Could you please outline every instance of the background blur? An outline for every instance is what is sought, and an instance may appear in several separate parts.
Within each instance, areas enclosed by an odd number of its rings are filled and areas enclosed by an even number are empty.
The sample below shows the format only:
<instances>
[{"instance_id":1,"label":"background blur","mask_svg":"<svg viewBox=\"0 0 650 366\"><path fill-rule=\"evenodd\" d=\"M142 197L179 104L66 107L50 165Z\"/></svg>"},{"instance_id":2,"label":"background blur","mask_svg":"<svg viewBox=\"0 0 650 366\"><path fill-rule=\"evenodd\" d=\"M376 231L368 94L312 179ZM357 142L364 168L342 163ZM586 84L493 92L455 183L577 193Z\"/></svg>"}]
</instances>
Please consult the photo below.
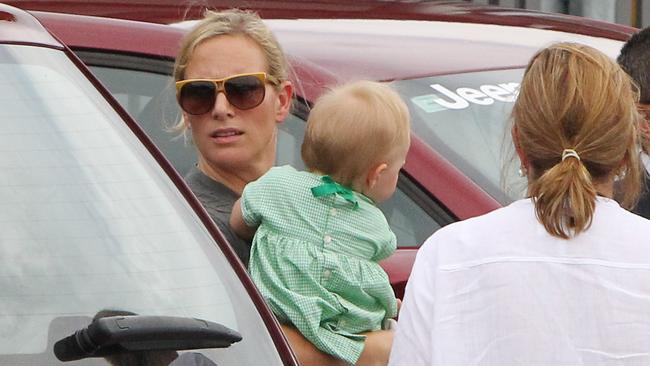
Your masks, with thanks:
<instances>
[{"instance_id":1,"label":"background blur","mask_svg":"<svg viewBox=\"0 0 650 366\"><path fill-rule=\"evenodd\" d=\"M470 3L496 5L513 8L521 8L582 16L642 28L650 25L650 0L471 0Z\"/></svg>"}]
</instances>

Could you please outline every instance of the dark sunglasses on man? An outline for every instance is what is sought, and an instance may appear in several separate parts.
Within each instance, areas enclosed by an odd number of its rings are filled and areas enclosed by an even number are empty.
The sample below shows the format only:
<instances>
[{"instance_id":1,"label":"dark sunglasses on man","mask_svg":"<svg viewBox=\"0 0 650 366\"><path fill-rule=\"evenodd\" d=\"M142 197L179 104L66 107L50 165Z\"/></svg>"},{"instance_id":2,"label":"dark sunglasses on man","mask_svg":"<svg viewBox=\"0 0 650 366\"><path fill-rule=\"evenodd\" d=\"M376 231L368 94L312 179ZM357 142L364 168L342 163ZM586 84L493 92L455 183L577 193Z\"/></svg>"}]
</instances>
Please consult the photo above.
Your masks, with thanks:
<instances>
[{"instance_id":1,"label":"dark sunglasses on man","mask_svg":"<svg viewBox=\"0 0 650 366\"><path fill-rule=\"evenodd\" d=\"M177 93L177 99L180 106L186 113L194 115L200 115L209 112L214 106L218 93L223 92L226 98L231 105L241 110L246 110L254 108L262 103L264 99L266 90L265 85L267 81L273 85L278 85L280 81L264 72L253 73L239 74L220 79L190 79L177 81L175 84Z\"/></svg>"}]
</instances>

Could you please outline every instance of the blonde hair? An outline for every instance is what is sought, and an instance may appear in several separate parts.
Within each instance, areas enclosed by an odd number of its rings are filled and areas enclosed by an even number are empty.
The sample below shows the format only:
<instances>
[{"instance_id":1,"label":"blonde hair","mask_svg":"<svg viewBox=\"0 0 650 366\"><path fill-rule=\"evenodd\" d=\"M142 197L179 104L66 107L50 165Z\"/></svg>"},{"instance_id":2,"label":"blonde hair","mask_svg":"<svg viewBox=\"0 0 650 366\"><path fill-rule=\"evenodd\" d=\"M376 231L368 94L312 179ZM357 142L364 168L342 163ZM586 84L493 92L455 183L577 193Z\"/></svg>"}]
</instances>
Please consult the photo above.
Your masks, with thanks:
<instances>
[{"instance_id":1,"label":"blonde hair","mask_svg":"<svg viewBox=\"0 0 650 366\"><path fill-rule=\"evenodd\" d=\"M405 146L409 141L410 125L408 108L397 93L385 84L369 81L357 81L333 89L318 99L310 114L301 151L307 169L329 175L335 180L343 185L352 186L355 181L374 165L386 159L396 148Z\"/></svg>"},{"instance_id":2,"label":"blonde hair","mask_svg":"<svg viewBox=\"0 0 650 366\"><path fill-rule=\"evenodd\" d=\"M264 53L268 69L266 72L280 81L288 80L288 62L282 49L274 35L257 14L251 11L236 9L231 9L218 12L208 10L204 13L204 18L182 39L177 57L175 62L173 75L175 81L183 80L185 76L185 71L197 46L207 40L218 36L231 35L247 37L256 43ZM172 129L185 133L186 127L182 120ZM279 90L281 82L274 86Z\"/></svg>"},{"instance_id":3,"label":"blonde hair","mask_svg":"<svg viewBox=\"0 0 650 366\"><path fill-rule=\"evenodd\" d=\"M641 174L639 162L638 125L640 117L634 104L638 97L633 90L630 79L622 69L605 55L589 46L567 43L559 43L542 50L535 55L527 66L512 116L520 148L534 173L529 184L529 195L534 199L536 215L549 234L566 239L586 230L591 224L594 212L597 192L593 182L606 181L616 175L623 178L617 183L623 191L622 205L632 207L638 198L641 186ZM564 149L574 150L580 158L572 156L562 159Z\"/></svg>"}]
</instances>

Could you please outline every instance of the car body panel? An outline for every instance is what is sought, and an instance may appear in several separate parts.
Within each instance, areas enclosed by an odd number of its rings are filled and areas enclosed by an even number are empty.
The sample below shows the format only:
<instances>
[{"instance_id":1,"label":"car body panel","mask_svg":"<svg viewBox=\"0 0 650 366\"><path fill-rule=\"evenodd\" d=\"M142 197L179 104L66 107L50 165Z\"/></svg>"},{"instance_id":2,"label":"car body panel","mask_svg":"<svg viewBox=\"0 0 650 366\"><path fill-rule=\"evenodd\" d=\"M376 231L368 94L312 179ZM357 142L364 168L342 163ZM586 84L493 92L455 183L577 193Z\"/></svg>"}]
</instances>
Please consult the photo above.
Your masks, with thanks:
<instances>
[{"instance_id":1,"label":"car body panel","mask_svg":"<svg viewBox=\"0 0 650 366\"><path fill-rule=\"evenodd\" d=\"M401 1L359 0L355 1L325 0L302 2L287 0L252 0L244 2L233 0L206 0L198 2L192 2L172 0L95 0L91 1L77 0L10 0L6 2L25 9L99 16L112 18L136 20L165 24L199 18L205 9L225 9L237 7L243 7L256 10L263 18L272 19L390 19L413 20L435 20L451 22L498 24L530 28L548 29L622 40L626 40L634 29L627 26L602 22L597 20L581 17L491 6L483 6L460 1Z\"/></svg>"},{"instance_id":2,"label":"car body panel","mask_svg":"<svg viewBox=\"0 0 650 366\"><path fill-rule=\"evenodd\" d=\"M383 20L311 20L299 19L295 20L271 20L267 21L288 54L295 58L307 60L324 68L336 75L340 81L354 79L365 79L391 81L437 75L525 66L532 55L541 48L554 42L571 40L594 46L613 56L618 54L621 42L617 41L556 31L488 24L473 24L433 21Z\"/></svg>"},{"instance_id":3,"label":"car body panel","mask_svg":"<svg viewBox=\"0 0 650 366\"><path fill-rule=\"evenodd\" d=\"M152 57L174 58L181 38L186 32L174 28L142 22L129 22L113 19L108 19L97 17L82 17L66 14L37 12L33 13L45 26L70 47L100 50L119 50L124 53L144 53Z\"/></svg>"},{"instance_id":4,"label":"car body panel","mask_svg":"<svg viewBox=\"0 0 650 366\"><path fill-rule=\"evenodd\" d=\"M32 16L24 12L18 12L12 7L4 4L0 4L0 21L2 25L0 28L0 40L6 43L15 43L32 44L63 49L63 45L51 36L39 22Z\"/></svg>"},{"instance_id":5,"label":"car body panel","mask_svg":"<svg viewBox=\"0 0 650 366\"><path fill-rule=\"evenodd\" d=\"M413 21L338 19L321 20L317 19L279 20L267 20L291 60L310 65L310 74L325 74L323 84L361 78L386 81L444 74L524 66L535 51L553 42L571 40L591 45L604 51L613 58L620 49L621 42L596 37L570 34L553 30L516 27L488 24L469 24L433 21ZM62 14L34 12L41 21L70 47L144 54L169 58L174 58L183 32L169 27L140 22L124 22L96 17L84 17ZM318 89L311 95L306 95L307 99L313 99L323 91ZM176 27L189 28L195 23L186 22ZM491 54L490 58L482 57L487 53Z\"/></svg>"}]
</instances>

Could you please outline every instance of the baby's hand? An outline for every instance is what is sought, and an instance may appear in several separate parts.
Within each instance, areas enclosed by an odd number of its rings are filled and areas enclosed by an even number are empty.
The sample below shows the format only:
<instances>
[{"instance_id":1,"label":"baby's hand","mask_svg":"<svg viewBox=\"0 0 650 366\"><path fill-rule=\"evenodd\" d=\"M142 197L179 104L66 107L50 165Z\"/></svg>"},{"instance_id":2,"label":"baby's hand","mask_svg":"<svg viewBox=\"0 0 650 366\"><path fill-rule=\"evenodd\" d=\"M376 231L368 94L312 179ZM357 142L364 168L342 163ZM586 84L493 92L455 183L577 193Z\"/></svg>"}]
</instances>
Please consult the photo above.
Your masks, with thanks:
<instances>
[{"instance_id":1,"label":"baby's hand","mask_svg":"<svg viewBox=\"0 0 650 366\"><path fill-rule=\"evenodd\" d=\"M241 198L234 203L233 207L229 221L230 226L235 233L241 238L250 241L254 237L257 227L249 227L244 220L241 207Z\"/></svg>"}]
</instances>

